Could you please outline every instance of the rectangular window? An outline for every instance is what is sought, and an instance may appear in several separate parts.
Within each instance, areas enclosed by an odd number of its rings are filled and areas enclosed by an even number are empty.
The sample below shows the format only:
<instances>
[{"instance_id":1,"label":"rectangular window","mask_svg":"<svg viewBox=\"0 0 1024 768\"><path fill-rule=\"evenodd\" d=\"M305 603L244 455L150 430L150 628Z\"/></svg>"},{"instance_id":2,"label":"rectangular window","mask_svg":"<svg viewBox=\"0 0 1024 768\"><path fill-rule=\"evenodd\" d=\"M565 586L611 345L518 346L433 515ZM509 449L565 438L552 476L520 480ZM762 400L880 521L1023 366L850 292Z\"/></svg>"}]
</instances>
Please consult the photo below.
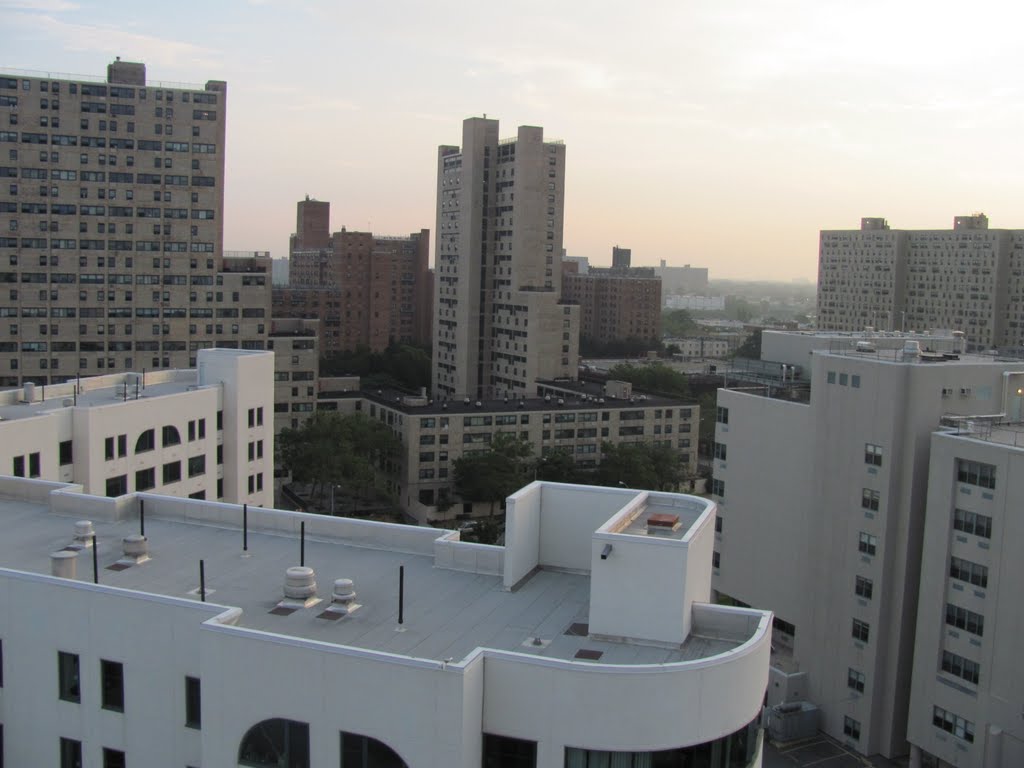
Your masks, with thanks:
<instances>
[{"instance_id":1,"label":"rectangular window","mask_svg":"<svg viewBox=\"0 0 1024 768\"><path fill-rule=\"evenodd\" d=\"M198 729L201 728L201 684L199 678L191 677L185 677L185 723L186 727Z\"/></svg>"},{"instance_id":2,"label":"rectangular window","mask_svg":"<svg viewBox=\"0 0 1024 768\"><path fill-rule=\"evenodd\" d=\"M992 521L991 517L967 511L960 509L956 509L954 515L954 521L953 525L954 529L986 539L991 539Z\"/></svg>"},{"instance_id":3,"label":"rectangular window","mask_svg":"<svg viewBox=\"0 0 1024 768\"><path fill-rule=\"evenodd\" d=\"M996 467L993 465L961 459L957 459L957 477L959 482L991 489L995 489L995 479Z\"/></svg>"},{"instance_id":4,"label":"rectangular window","mask_svg":"<svg viewBox=\"0 0 1024 768\"><path fill-rule=\"evenodd\" d=\"M124 712L124 689L123 666L120 662L101 660L101 708L120 712Z\"/></svg>"},{"instance_id":5,"label":"rectangular window","mask_svg":"<svg viewBox=\"0 0 1024 768\"><path fill-rule=\"evenodd\" d=\"M974 723L952 713L937 706L933 707L933 725L938 728L947 732L969 743L974 743Z\"/></svg>"},{"instance_id":6,"label":"rectangular window","mask_svg":"<svg viewBox=\"0 0 1024 768\"><path fill-rule=\"evenodd\" d=\"M949 651L942 651L941 670L961 678L973 684L977 685L979 680L979 664Z\"/></svg>"},{"instance_id":7,"label":"rectangular window","mask_svg":"<svg viewBox=\"0 0 1024 768\"><path fill-rule=\"evenodd\" d=\"M852 668L849 668L847 684L849 688L863 694L865 686L865 675L862 673Z\"/></svg>"},{"instance_id":8,"label":"rectangular window","mask_svg":"<svg viewBox=\"0 0 1024 768\"><path fill-rule=\"evenodd\" d=\"M880 492L872 489L864 488L862 490L862 507L869 510L876 511L879 509L880 503Z\"/></svg>"},{"instance_id":9,"label":"rectangular window","mask_svg":"<svg viewBox=\"0 0 1024 768\"><path fill-rule=\"evenodd\" d=\"M16 477L25 477L25 456L14 456L12 463L12 474Z\"/></svg>"},{"instance_id":10,"label":"rectangular window","mask_svg":"<svg viewBox=\"0 0 1024 768\"><path fill-rule=\"evenodd\" d=\"M59 466L65 466L73 464L73 444L71 440L59 442Z\"/></svg>"},{"instance_id":11,"label":"rectangular window","mask_svg":"<svg viewBox=\"0 0 1024 768\"><path fill-rule=\"evenodd\" d=\"M165 463L162 468L162 474L163 484L168 484L180 481L181 479L181 462L179 461Z\"/></svg>"},{"instance_id":12,"label":"rectangular window","mask_svg":"<svg viewBox=\"0 0 1024 768\"><path fill-rule=\"evenodd\" d=\"M720 498L724 498L724 490L725 486L723 480L716 479L712 479L711 488L711 494L719 497Z\"/></svg>"},{"instance_id":13,"label":"rectangular window","mask_svg":"<svg viewBox=\"0 0 1024 768\"><path fill-rule=\"evenodd\" d=\"M722 443L714 442L714 458L722 460L726 460L727 454L727 448L726 444Z\"/></svg>"},{"instance_id":14,"label":"rectangular window","mask_svg":"<svg viewBox=\"0 0 1024 768\"><path fill-rule=\"evenodd\" d=\"M848 736L853 739L860 740L861 728L860 722L848 716L844 716L844 735Z\"/></svg>"},{"instance_id":15,"label":"rectangular window","mask_svg":"<svg viewBox=\"0 0 1024 768\"><path fill-rule=\"evenodd\" d=\"M984 616L956 605L947 603L946 608L946 624L966 631L979 637L983 636L984 624Z\"/></svg>"},{"instance_id":16,"label":"rectangular window","mask_svg":"<svg viewBox=\"0 0 1024 768\"><path fill-rule=\"evenodd\" d=\"M955 557L950 557L950 566L949 573L950 577L962 581L984 588L987 587L988 567L963 559Z\"/></svg>"},{"instance_id":17,"label":"rectangular window","mask_svg":"<svg viewBox=\"0 0 1024 768\"><path fill-rule=\"evenodd\" d=\"M60 737L60 768L82 768L82 748L81 741Z\"/></svg>"},{"instance_id":18,"label":"rectangular window","mask_svg":"<svg viewBox=\"0 0 1024 768\"><path fill-rule=\"evenodd\" d=\"M537 742L483 733L483 758L480 765L489 766L502 766L506 768L534 768L537 764ZM573 748L566 748L566 765L585 765L586 751ZM363 765L362 753L350 752L346 750L348 740L343 733L342 745L343 764L348 765L348 758L354 758L353 765ZM573 752L582 753L585 762L575 762L571 760Z\"/></svg>"},{"instance_id":19,"label":"rectangular window","mask_svg":"<svg viewBox=\"0 0 1024 768\"><path fill-rule=\"evenodd\" d=\"M103 750L103 759L102 768L126 768L126 762L125 753L122 751L104 747Z\"/></svg>"},{"instance_id":20,"label":"rectangular window","mask_svg":"<svg viewBox=\"0 0 1024 768\"><path fill-rule=\"evenodd\" d=\"M858 548L861 553L873 556L876 554L877 546L877 538L874 536L860 531L859 538Z\"/></svg>"},{"instance_id":21,"label":"rectangular window","mask_svg":"<svg viewBox=\"0 0 1024 768\"><path fill-rule=\"evenodd\" d=\"M190 478L205 474L206 468L205 470L206 464L205 465L206 455L198 455L200 456L190 457L188 461L188 475Z\"/></svg>"},{"instance_id":22,"label":"rectangular window","mask_svg":"<svg viewBox=\"0 0 1024 768\"><path fill-rule=\"evenodd\" d=\"M870 631L870 625L866 622L856 619L854 619L852 623L852 637L856 640L863 642L868 642Z\"/></svg>"},{"instance_id":23,"label":"rectangular window","mask_svg":"<svg viewBox=\"0 0 1024 768\"><path fill-rule=\"evenodd\" d=\"M135 473L135 488L137 492L149 490L155 487L155 468L147 468L149 469L140 470Z\"/></svg>"},{"instance_id":24,"label":"rectangular window","mask_svg":"<svg viewBox=\"0 0 1024 768\"><path fill-rule=\"evenodd\" d=\"M80 688L79 655L66 652L58 652L58 664L59 698L64 701L80 703Z\"/></svg>"},{"instance_id":25,"label":"rectangular window","mask_svg":"<svg viewBox=\"0 0 1024 768\"><path fill-rule=\"evenodd\" d=\"M41 471L40 452L34 452L29 454L29 478L36 478L40 477Z\"/></svg>"},{"instance_id":26,"label":"rectangular window","mask_svg":"<svg viewBox=\"0 0 1024 768\"><path fill-rule=\"evenodd\" d=\"M869 443L865 444L865 463L869 465L880 466L882 465L882 450L881 446Z\"/></svg>"},{"instance_id":27,"label":"rectangular window","mask_svg":"<svg viewBox=\"0 0 1024 768\"><path fill-rule=\"evenodd\" d=\"M196 422L193 420L189 420L187 427L187 438L189 442L196 440Z\"/></svg>"},{"instance_id":28,"label":"rectangular window","mask_svg":"<svg viewBox=\"0 0 1024 768\"><path fill-rule=\"evenodd\" d=\"M716 422L724 425L728 425L729 421L729 412L728 408L719 406L716 410Z\"/></svg>"},{"instance_id":29,"label":"rectangular window","mask_svg":"<svg viewBox=\"0 0 1024 768\"><path fill-rule=\"evenodd\" d=\"M872 598L873 590L873 580L860 576L856 576L855 581L855 592L857 596L870 600Z\"/></svg>"}]
</instances>

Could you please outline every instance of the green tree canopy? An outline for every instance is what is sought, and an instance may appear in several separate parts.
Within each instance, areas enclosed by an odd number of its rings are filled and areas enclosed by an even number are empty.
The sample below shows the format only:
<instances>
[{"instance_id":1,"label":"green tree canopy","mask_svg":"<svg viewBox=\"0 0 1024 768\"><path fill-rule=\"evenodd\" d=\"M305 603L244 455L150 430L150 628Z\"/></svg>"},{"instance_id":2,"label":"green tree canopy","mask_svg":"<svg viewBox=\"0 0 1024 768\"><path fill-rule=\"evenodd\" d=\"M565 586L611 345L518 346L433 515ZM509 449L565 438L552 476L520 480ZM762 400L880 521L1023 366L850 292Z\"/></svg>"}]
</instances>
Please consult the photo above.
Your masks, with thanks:
<instances>
[{"instance_id":1,"label":"green tree canopy","mask_svg":"<svg viewBox=\"0 0 1024 768\"><path fill-rule=\"evenodd\" d=\"M758 360L761 356L762 329L755 329L744 341L737 349L735 353L736 357Z\"/></svg>"},{"instance_id":2,"label":"green tree canopy","mask_svg":"<svg viewBox=\"0 0 1024 768\"><path fill-rule=\"evenodd\" d=\"M684 337L700 334L701 328L694 320L689 312L683 309L676 310L668 310L662 313L662 330L664 335L668 337Z\"/></svg>"},{"instance_id":3,"label":"green tree canopy","mask_svg":"<svg viewBox=\"0 0 1024 768\"><path fill-rule=\"evenodd\" d=\"M605 441L602 445L602 459L594 474L594 480L601 485L668 491L676 490L686 478L686 472L679 453L668 446L646 442L612 444Z\"/></svg>"},{"instance_id":4,"label":"green tree canopy","mask_svg":"<svg viewBox=\"0 0 1024 768\"><path fill-rule=\"evenodd\" d=\"M502 501L532 479L533 464L530 460L533 451L530 442L511 433L499 432L494 436L488 450L461 456L454 461L453 474L455 490L462 499L468 502L490 502L492 515L495 503Z\"/></svg>"},{"instance_id":5,"label":"green tree canopy","mask_svg":"<svg viewBox=\"0 0 1024 768\"><path fill-rule=\"evenodd\" d=\"M671 397L689 397L689 389L685 375L662 363L641 365L621 364L615 366L609 371L608 378L630 382L640 389L648 392L660 394Z\"/></svg>"},{"instance_id":6,"label":"green tree canopy","mask_svg":"<svg viewBox=\"0 0 1024 768\"><path fill-rule=\"evenodd\" d=\"M431 360L429 350L416 346L404 344L393 344L379 354L362 345L354 350L328 353L320 360L320 372L322 376L357 375L361 377L363 387L398 387L414 390L431 384Z\"/></svg>"},{"instance_id":7,"label":"green tree canopy","mask_svg":"<svg viewBox=\"0 0 1024 768\"><path fill-rule=\"evenodd\" d=\"M317 411L303 425L295 429L285 428L278 436L276 442L281 463L292 475L296 481L310 483L321 496L324 487L331 484L341 486L354 495L366 497L371 490L383 487L384 478L398 449L399 440L385 425L362 414L343 415L333 411Z\"/></svg>"}]
</instances>

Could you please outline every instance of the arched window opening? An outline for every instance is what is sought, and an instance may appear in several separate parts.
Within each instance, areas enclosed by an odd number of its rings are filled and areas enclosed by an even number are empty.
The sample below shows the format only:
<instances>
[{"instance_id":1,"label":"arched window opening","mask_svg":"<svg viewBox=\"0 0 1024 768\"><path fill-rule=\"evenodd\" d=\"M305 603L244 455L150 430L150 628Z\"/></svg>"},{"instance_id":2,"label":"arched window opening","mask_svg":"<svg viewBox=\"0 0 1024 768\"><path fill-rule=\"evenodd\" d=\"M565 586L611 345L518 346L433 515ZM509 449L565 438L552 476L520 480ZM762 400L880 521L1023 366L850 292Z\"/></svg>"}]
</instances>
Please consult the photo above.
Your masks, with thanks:
<instances>
[{"instance_id":1,"label":"arched window opening","mask_svg":"<svg viewBox=\"0 0 1024 768\"><path fill-rule=\"evenodd\" d=\"M278 718L261 721L249 729L243 738L239 748L238 765L257 768L310 768L309 727L307 723Z\"/></svg>"},{"instance_id":2,"label":"arched window opening","mask_svg":"<svg viewBox=\"0 0 1024 768\"><path fill-rule=\"evenodd\" d=\"M406 762L388 746L379 740L358 734L342 731L340 735L341 743L341 757L340 768L407 768Z\"/></svg>"},{"instance_id":3,"label":"arched window opening","mask_svg":"<svg viewBox=\"0 0 1024 768\"><path fill-rule=\"evenodd\" d=\"M136 454L155 449L155 429L148 429L141 434L137 440L135 447L135 452Z\"/></svg>"},{"instance_id":4,"label":"arched window opening","mask_svg":"<svg viewBox=\"0 0 1024 768\"><path fill-rule=\"evenodd\" d=\"M180 444L181 442L180 434L177 428L172 425L165 425L162 429L162 447L167 447Z\"/></svg>"}]
</instances>

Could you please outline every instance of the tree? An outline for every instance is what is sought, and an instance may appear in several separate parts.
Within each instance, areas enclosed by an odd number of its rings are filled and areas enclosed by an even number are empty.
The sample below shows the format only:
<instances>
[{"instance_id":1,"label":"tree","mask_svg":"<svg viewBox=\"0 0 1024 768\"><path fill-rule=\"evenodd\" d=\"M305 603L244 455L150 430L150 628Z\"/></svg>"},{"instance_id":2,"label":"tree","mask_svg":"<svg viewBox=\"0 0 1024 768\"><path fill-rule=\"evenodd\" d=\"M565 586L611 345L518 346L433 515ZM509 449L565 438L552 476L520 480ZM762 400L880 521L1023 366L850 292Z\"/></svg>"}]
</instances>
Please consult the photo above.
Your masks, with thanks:
<instances>
[{"instance_id":1,"label":"tree","mask_svg":"<svg viewBox=\"0 0 1024 768\"><path fill-rule=\"evenodd\" d=\"M492 516L495 503L500 502L531 480L533 465L529 460L532 455L532 447L530 442L511 433L499 432L494 436L488 450L463 456L455 460L453 470L455 490L462 499L469 502L489 502Z\"/></svg>"},{"instance_id":2,"label":"tree","mask_svg":"<svg viewBox=\"0 0 1024 768\"><path fill-rule=\"evenodd\" d=\"M737 357L758 360L761 356L762 329L755 329L744 341L736 351L734 356Z\"/></svg>"},{"instance_id":3,"label":"tree","mask_svg":"<svg viewBox=\"0 0 1024 768\"><path fill-rule=\"evenodd\" d=\"M536 479L546 481L568 483L581 483L581 471L577 466L572 454L564 449L556 449L546 453L534 462L534 472Z\"/></svg>"},{"instance_id":4,"label":"tree","mask_svg":"<svg viewBox=\"0 0 1024 768\"><path fill-rule=\"evenodd\" d=\"M373 352L365 345L352 350L330 353L322 358L320 364L321 376L345 375L360 375L364 388L402 388L415 390L431 384L431 362L429 350L408 344L392 344L382 352Z\"/></svg>"},{"instance_id":5,"label":"tree","mask_svg":"<svg viewBox=\"0 0 1024 768\"><path fill-rule=\"evenodd\" d=\"M295 481L313 484L313 494L322 498L324 488L329 485L340 485L353 495L365 499L369 498L371 489L381 490L400 441L385 425L362 414L343 415L333 411L317 411L300 427L295 429L285 428L278 436L276 442L281 463L292 475Z\"/></svg>"},{"instance_id":6,"label":"tree","mask_svg":"<svg viewBox=\"0 0 1024 768\"><path fill-rule=\"evenodd\" d=\"M689 398L689 389L685 375L662 363L646 365L619 364L613 367L608 374L609 379L628 381L643 390L671 397Z\"/></svg>"},{"instance_id":7,"label":"tree","mask_svg":"<svg viewBox=\"0 0 1024 768\"><path fill-rule=\"evenodd\" d=\"M677 452L669 446L646 442L613 444L606 442L602 444L602 460L595 472L594 479L598 485L638 488L667 491L676 490L686 477L686 471Z\"/></svg>"},{"instance_id":8,"label":"tree","mask_svg":"<svg viewBox=\"0 0 1024 768\"><path fill-rule=\"evenodd\" d=\"M662 318L662 328L664 336L672 338L690 336L700 333L700 327L694 320L689 312L683 309L663 311Z\"/></svg>"}]
</instances>

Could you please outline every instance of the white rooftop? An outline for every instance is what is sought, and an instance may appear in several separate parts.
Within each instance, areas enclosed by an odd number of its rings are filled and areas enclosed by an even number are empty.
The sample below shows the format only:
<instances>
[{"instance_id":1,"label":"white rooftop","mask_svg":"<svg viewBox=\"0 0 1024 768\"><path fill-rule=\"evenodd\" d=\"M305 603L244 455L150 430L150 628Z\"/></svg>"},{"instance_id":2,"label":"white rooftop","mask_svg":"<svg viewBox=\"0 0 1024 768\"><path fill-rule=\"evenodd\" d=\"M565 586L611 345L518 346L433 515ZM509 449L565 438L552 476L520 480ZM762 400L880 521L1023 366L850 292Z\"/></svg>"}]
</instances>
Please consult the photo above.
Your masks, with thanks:
<instances>
[{"instance_id":1,"label":"white rooftop","mask_svg":"<svg viewBox=\"0 0 1024 768\"><path fill-rule=\"evenodd\" d=\"M695 609L688 636L680 645L588 636L591 605L591 575L582 569L536 567L509 589L503 582L504 548L462 543L455 532L262 509L249 509L248 553L242 551L241 509L234 505L146 495L106 499L61 491L61 485L0 477L0 568L50 574L50 554L71 544L77 519L92 519L96 533L100 584L130 590L198 600L199 561L205 562L207 601L242 610L239 626L277 634L424 659L460 660L479 647L571 660L582 650L598 652L601 664L657 664L696 660L729 651L752 639L759 620L739 615L702 623L701 612ZM669 537L652 536L652 546L678 546L701 525L713 522L713 515L699 514L709 502L692 497L599 489L612 514L598 512L615 547L629 546L622 536L641 544L650 514L679 514L681 527ZM286 568L300 564L299 524L306 521L305 564L315 569L322 603L286 614L272 613L281 601ZM138 499L145 499L145 528L151 559L122 570L109 569L122 556L121 539L139 531ZM336 621L323 618L335 578L352 578L360 609ZM91 549L77 557L77 580L91 583L93 574ZM405 569L405 622L398 630L399 566ZM520 504L544 492L546 484L536 483L519 492ZM569 513L551 518L563 527Z\"/></svg>"}]
</instances>

